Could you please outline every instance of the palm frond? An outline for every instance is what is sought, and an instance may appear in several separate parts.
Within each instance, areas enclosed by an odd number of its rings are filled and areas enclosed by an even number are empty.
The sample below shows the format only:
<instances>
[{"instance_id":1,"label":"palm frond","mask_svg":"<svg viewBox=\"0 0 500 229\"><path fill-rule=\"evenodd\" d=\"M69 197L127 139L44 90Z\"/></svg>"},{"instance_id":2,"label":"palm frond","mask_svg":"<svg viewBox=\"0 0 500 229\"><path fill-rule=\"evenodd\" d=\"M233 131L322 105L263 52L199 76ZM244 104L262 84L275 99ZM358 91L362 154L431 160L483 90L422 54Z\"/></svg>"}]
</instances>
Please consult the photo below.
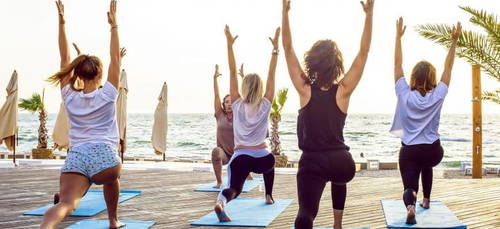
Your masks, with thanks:
<instances>
[{"instance_id":1,"label":"palm frond","mask_svg":"<svg viewBox=\"0 0 500 229\"><path fill-rule=\"evenodd\" d=\"M36 93L34 93L31 98L25 99L21 99L21 101L18 106L22 109L33 113L42 109L43 109L43 103L40 94Z\"/></svg>"},{"instance_id":2,"label":"palm frond","mask_svg":"<svg viewBox=\"0 0 500 229\"><path fill-rule=\"evenodd\" d=\"M457 56L466 59L471 64L476 65L480 65L483 70L490 75L500 81L500 53L495 46L487 36L474 32L464 30L457 43L457 48L456 52ZM438 44L449 47L451 43L451 34L453 30L453 26L442 24L428 24L424 25L418 25L416 28L417 32L424 37Z\"/></svg>"},{"instance_id":3,"label":"palm frond","mask_svg":"<svg viewBox=\"0 0 500 229\"><path fill-rule=\"evenodd\" d=\"M500 104L500 89L495 90L497 91L489 92L484 92L482 98L483 100L487 100L495 103Z\"/></svg>"},{"instance_id":4,"label":"palm frond","mask_svg":"<svg viewBox=\"0 0 500 229\"><path fill-rule=\"evenodd\" d=\"M278 120L281 120L281 112L287 99L287 95L288 89L286 88L282 88L284 89L280 89L277 94L273 99L272 104L272 112L270 113L270 117L278 117Z\"/></svg>"},{"instance_id":5,"label":"palm frond","mask_svg":"<svg viewBox=\"0 0 500 229\"><path fill-rule=\"evenodd\" d=\"M278 102L280 106L280 111L283 108L285 103L287 99L288 88L282 88L284 89L280 89L277 96L278 98Z\"/></svg>"},{"instance_id":6,"label":"palm frond","mask_svg":"<svg viewBox=\"0 0 500 229\"><path fill-rule=\"evenodd\" d=\"M483 10L477 10L467 6L460 6L458 7L474 16L470 19L470 22L481 27L485 30L488 35L488 36L493 42L496 46L497 49L500 49L500 24L497 19L496 15L492 13L488 13L487 11Z\"/></svg>"}]
</instances>

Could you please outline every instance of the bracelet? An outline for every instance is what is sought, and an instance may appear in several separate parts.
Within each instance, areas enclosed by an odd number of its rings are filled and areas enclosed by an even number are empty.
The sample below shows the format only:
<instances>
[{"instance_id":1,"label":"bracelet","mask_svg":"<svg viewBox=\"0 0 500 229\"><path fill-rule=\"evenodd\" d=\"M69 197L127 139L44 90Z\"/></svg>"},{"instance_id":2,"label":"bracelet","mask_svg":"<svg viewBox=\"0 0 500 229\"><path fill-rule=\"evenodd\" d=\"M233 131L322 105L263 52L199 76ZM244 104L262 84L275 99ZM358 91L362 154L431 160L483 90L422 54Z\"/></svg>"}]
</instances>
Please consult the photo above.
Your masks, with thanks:
<instances>
[{"instance_id":1,"label":"bracelet","mask_svg":"<svg viewBox=\"0 0 500 229\"><path fill-rule=\"evenodd\" d=\"M111 26L111 30L112 29L118 28L118 25L115 25Z\"/></svg>"},{"instance_id":2,"label":"bracelet","mask_svg":"<svg viewBox=\"0 0 500 229\"><path fill-rule=\"evenodd\" d=\"M273 49L272 51L272 55L278 55L279 53L279 49Z\"/></svg>"}]
</instances>

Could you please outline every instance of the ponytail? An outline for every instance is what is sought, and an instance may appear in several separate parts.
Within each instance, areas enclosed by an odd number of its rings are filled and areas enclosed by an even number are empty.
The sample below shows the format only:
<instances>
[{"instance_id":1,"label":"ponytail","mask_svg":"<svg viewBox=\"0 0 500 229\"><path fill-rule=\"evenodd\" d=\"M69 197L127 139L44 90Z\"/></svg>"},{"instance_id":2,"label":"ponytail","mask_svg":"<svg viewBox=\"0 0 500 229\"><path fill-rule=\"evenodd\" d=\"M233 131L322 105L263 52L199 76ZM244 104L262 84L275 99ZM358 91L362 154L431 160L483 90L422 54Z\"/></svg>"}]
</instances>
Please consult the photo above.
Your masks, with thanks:
<instances>
[{"instance_id":1,"label":"ponytail","mask_svg":"<svg viewBox=\"0 0 500 229\"><path fill-rule=\"evenodd\" d=\"M58 85L60 84L62 80L67 79L70 85L73 90L78 91L82 90L84 86L84 82L83 80L79 75L75 74L75 69L84 62L88 61L94 58L96 58L96 63L100 64L100 60L99 60L95 57L92 57L88 55L79 55L78 57L73 60L70 64L63 68L58 72L47 79L47 81L53 84L54 85Z\"/></svg>"}]
</instances>

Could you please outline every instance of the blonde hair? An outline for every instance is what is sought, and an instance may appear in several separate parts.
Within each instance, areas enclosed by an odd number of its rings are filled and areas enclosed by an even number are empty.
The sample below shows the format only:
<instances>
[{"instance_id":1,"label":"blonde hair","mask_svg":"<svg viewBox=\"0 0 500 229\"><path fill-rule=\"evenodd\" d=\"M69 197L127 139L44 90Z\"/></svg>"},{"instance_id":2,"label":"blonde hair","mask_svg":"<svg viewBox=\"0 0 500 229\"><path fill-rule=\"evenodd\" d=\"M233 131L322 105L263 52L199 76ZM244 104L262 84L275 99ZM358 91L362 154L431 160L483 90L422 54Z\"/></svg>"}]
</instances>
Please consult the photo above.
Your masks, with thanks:
<instances>
[{"instance_id":1,"label":"blonde hair","mask_svg":"<svg viewBox=\"0 0 500 229\"><path fill-rule=\"evenodd\" d=\"M430 63L426 61L419 61L414 67L411 74L410 83L411 90L417 90L423 97L428 92L434 89L437 85L436 80L436 70L434 66Z\"/></svg>"},{"instance_id":2,"label":"blonde hair","mask_svg":"<svg viewBox=\"0 0 500 229\"><path fill-rule=\"evenodd\" d=\"M65 77L69 76L69 83L72 89L76 91L81 91L84 87L84 80L93 80L102 74L102 63L99 58L95 56L85 55L81 55L76 58L68 65L55 74L48 78L47 81L57 86Z\"/></svg>"},{"instance_id":3,"label":"blonde hair","mask_svg":"<svg viewBox=\"0 0 500 229\"><path fill-rule=\"evenodd\" d=\"M243 102L250 105L253 109L253 110L256 109L262 100L264 91L263 88L263 83L261 79L258 74L252 73L251 74L247 74L243 79L242 85L241 86L242 98Z\"/></svg>"}]
</instances>

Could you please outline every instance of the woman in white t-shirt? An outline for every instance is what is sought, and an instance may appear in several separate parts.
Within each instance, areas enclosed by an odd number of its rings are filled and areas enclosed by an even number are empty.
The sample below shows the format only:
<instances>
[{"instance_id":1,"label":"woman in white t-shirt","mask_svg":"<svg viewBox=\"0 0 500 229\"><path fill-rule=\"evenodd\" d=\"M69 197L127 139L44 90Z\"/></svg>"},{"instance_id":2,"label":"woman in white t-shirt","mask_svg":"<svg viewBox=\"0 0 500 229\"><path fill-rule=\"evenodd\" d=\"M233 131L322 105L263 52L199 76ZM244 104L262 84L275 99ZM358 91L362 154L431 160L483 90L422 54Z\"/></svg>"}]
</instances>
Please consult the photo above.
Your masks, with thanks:
<instances>
[{"instance_id":1,"label":"woman in white t-shirt","mask_svg":"<svg viewBox=\"0 0 500 229\"><path fill-rule=\"evenodd\" d=\"M125 54L125 50L120 51L117 22L116 21L116 0L111 0L108 16L108 21L111 26L111 41L110 50L111 60L108 70L108 78L104 86L100 88L103 70L102 63L98 57L86 55L80 55L71 62L65 31L64 6L60 0L56 2L59 15L59 43L61 62L61 70L48 79L49 83L60 84L63 101L67 111L70 124L70 148L64 165L61 170L59 199L57 204L51 207L45 214L40 228L55 228L66 216L71 214L87 191L92 183L103 184L104 196L107 206L110 229L126 226L118 220L117 213L120 186L119 181L121 166L120 159L116 152L119 138L115 110L116 105L117 89L119 84L121 57Z\"/></svg>"},{"instance_id":2,"label":"woman in white t-shirt","mask_svg":"<svg viewBox=\"0 0 500 229\"><path fill-rule=\"evenodd\" d=\"M234 153L229 162L228 169L228 187L221 191L218 196L214 209L219 221L224 222L231 221L224 209L225 204L238 196L241 192L246 178L250 172L259 173L264 175L266 204L273 204L272 191L274 180L274 167L275 161L274 157L267 149L265 141L268 130L268 120L271 107L271 102L274 96L275 80L275 72L277 63L278 47L280 28L277 29L274 38L269 38L273 44L273 48L265 94L262 81L257 74L248 74L243 77L241 96L238 87L238 81L236 71L236 63L232 46L237 37L233 37L227 25L225 29L228 51L228 59L230 71L230 95L232 103L233 116L234 148Z\"/></svg>"},{"instance_id":3,"label":"woman in white t-shirt","mask_svg":"<svg viewBox=\"0 0 500 229\"><path fill-rule=\"evenodd\" d=\"M405 79L402 64L402 54L401 39L406 28L403 24L403 19L399 18L397 22L397 28L395 50L395 88L398 101L391 132L401 138L402 145L399 155L399 166L404 188L403 200L407 209L406 224L416 224L415 213L416 196L419 186L419 177L422 177L423 200L421 206L426 209L430 207L430 197L432 186L433 172L432 168L440 163L444 152L441 146L438 132L441 109L448 90L454 60L456 44L461 32L461 27L459 22L451 35L451 43L440 82L436 83L436 70L428 61L421 61L416 64L412 71L409 85Z\"/></svg>"}]
</instances>

